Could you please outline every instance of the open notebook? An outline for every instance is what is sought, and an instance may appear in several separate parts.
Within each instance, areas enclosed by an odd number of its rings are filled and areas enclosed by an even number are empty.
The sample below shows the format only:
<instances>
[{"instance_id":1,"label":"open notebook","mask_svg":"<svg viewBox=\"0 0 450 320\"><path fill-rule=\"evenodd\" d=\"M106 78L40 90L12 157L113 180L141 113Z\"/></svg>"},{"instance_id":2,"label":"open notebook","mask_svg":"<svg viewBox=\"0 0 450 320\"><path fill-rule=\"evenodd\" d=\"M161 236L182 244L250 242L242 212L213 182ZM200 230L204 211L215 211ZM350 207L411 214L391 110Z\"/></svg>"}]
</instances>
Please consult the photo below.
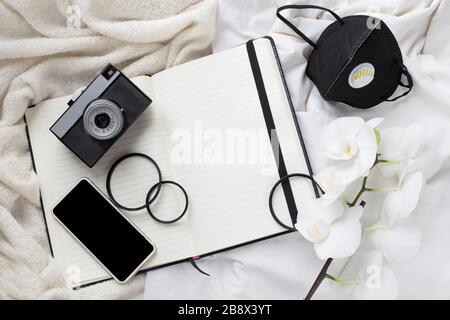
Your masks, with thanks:
<instances>
[{"instance_id":1,"label":"open notebook","mask_svg":"<svg viewBox=\"0 0 450 320\"><path fill-rule=\"evenodd\" d=\"M156 222L144 211L126 215L156 244L157 252L142 269L160 267L285 233L272 217L268 207L268 196L273 185L282 175L295 172L311 173L298 126L272 39L261 38L240 46L171 68L151 76L136 77L131 80L153 100L152 104L91 170L50 132L49 128L64 111L70 96L45 101L26 111L27 129L35 167L40 183L42 203L53 254L65 273L79 267L82 286L111 277L53 218L51 211L62 195L82 177L88 177L105 192L106 173L113 162L121 155L132 152L142 152L154 158L161 168L164 180L176 180L186 189L190 200L188 213L175 224L167 225ZM157 181L155 169L144 160L130 159L119 166L112 180L112 190L120 203L129 206L143 205L148 188ZM315 191L309 180L288 182L276 193L274 204L279 218L286 223L294 221L301 204L315 197ZM170 220L184 208L184 197L177 189L165 185L152 209L157 216ZM269 134L278 138L270 140Z\"/></svg>"}]
</instances>

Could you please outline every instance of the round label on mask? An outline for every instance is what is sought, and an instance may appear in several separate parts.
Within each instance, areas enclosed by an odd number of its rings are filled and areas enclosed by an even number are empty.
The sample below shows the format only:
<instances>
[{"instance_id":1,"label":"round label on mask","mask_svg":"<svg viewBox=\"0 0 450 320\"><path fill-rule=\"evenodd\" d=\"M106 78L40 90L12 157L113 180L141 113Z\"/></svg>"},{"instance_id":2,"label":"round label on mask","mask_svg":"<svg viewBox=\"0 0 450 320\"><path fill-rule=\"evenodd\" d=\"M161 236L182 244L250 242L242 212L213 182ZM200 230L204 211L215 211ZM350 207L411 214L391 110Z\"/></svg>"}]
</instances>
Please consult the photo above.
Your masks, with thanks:
<instances>
[{"instance_id":1,"label":"round label on mask","mask_svg":"<svg viewBox=\"0 0 450 320\"><path fill-rule=\"evenodd\" d=\"M349 84L351 87L356 89L364 87L368 85L374 78L375 73L375 69L373 65L370 63L362 63L355 67L351 72L348 79Z\"/></svg>"}]
</instances>

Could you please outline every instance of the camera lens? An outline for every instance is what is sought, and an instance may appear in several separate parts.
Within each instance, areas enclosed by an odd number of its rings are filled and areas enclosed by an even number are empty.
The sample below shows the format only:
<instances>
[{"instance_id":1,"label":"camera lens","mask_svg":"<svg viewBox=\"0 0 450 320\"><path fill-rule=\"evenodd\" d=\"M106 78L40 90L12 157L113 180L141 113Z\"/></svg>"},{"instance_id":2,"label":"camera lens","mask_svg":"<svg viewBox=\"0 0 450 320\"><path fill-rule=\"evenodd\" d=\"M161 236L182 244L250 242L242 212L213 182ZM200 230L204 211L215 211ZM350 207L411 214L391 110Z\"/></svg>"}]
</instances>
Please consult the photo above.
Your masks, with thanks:
<instances>
[{"instance_id":1,"label":"camera lens","mask_svg":"<svg viewBox=\"0 0 450 320\"><path fill-rule=\"evenodd\" d=\"M121 131L123 127L124 121L121 109L112 101L103 99L95 100L86 108L83 119L84 128L92 137L101 140L107 140L116 137Z\"/></svg>"},{"instance_id":2,"label":"camera lens","mask_svg":"<svg viewBox=\"0 0 450 320\"><path fill-rule=\"evenodd\" d=\"M109 125L111 120L108 114L106 113L101 113L97 115L96 114L94 121L96 126L102 129L107 128Z\"/></svg>"}]
</instances>

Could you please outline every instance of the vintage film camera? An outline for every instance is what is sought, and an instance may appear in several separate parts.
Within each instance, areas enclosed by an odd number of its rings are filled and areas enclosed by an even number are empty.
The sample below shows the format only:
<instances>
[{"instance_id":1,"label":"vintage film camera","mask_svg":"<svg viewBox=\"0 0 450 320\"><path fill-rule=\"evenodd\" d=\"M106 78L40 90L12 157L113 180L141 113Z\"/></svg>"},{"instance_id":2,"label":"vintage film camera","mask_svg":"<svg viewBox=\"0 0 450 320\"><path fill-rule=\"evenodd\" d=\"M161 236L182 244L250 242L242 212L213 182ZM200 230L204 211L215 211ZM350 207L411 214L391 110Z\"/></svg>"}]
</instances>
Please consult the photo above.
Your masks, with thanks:
<instances>
[{"instance_id":1,"label":"vintage film camera","mask_svg":"<svg viewBox=\"0 0 450 320\"><path fill-rule=\"evenodd\" d=\"M145 94L124 75L112 65L108 64L100 73L82 92L77 98L73 98L68 103L69 107L50 129L58 138L88 166L92 167L146 109L153 102Z\"/></svg>"}]
</instances>

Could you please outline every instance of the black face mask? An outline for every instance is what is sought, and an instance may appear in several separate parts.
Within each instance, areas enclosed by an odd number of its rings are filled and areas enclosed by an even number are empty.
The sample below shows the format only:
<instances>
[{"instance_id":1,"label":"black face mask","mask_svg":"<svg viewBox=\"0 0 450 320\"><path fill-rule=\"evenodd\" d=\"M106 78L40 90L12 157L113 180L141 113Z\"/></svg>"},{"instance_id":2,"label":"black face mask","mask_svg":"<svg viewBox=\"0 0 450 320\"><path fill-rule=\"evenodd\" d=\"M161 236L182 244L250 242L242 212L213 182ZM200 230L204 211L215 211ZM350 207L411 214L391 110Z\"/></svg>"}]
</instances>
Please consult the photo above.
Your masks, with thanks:
<instances>
[{"instance_id":1,"label":"black face mask","mask_svg":"<svg viewBox=\"0 0 450 320\"><path fill-rule=\"evenodd\" d=\"M357 108L367 109L384 101L394 101L409 93L413 85L412 78L403 63L401 51L393 34L384 22L374 17L359 15L349 16L342 18L332 11L322 7L311 5L289 5L278 8L276 16L313 47L306 70L307 76L314 82L322 96L325 100L340 101ZM337 20L326 28L315 43L279 13L287 9L310 9L308 8L324 10L330 13ZM408 89L396 98L390 98L399 85ZM402 82L402 75L407 77L407 85Z\"/></svg>"}]
</instances>

